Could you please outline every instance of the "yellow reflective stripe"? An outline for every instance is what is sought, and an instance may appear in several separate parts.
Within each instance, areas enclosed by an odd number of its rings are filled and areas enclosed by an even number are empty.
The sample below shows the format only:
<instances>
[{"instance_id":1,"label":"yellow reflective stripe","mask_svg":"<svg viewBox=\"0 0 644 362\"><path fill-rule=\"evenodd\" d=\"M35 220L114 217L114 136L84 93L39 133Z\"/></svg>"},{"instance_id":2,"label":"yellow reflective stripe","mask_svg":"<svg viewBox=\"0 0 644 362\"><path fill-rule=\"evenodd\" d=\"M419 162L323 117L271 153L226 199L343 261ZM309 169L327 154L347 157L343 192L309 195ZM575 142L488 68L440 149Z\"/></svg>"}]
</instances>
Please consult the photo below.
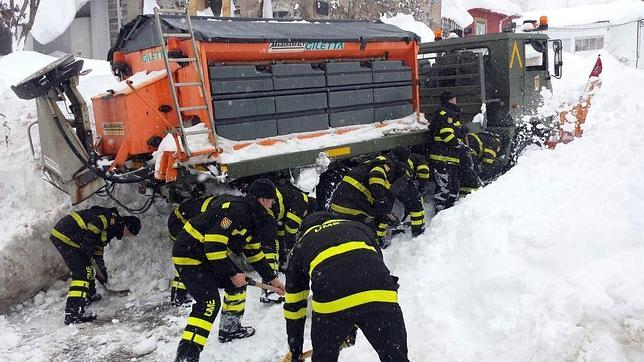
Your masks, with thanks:
<instances>
[{"instance_id":1,"label":"yellow reflective stripe","mask_svg":"<svg viewBox=\"0 0 644 362\"><path fill-rule=\"evenodd\" d=\"M234 229L231 234L234 236L235 235L239 235L243 236L247 233L247 229L242 229L240 230Z\"/></svg>"},{"instance_id":2,"label":"yellow reflective stripe","mask_svg":"<svg viewBox=\"0 0 644 362\"><path fill-rule=\"evenodd\" d=\"M227 236L219 234L205 234L203 237L203 242L209 242L220 243L226 245L228 244L229 239Z\"/></svg>"},{"instance_id":3,"label":"yellow reflective stripe","mask_svg":"<svg viewBox=\"0 0 644 362\"><path fill-rule=\"evenodd\" d=\"M214 198L214 196L210 196L205 200L204 201L202 204L200 211L203 213L206 211L210 203Z\"/></svg>"},{"instance_id":4,"label":"yellow reflective stripe","mask_svg":"<svg viewBox=\"0 0 644 362\"><path fill-rule=\"evenodd\" d=\"M81 248L79 247L81 246L74 242L66 236L55 229L51 229L51 235L62 241L64 243L76 248Z\"/></svg>"},{"instance_id":5,"label":"yellow reflective stripe","mask_svg":"<svg viewBox=\"0 0 644 362\"><path fill-rule=\"evenodd\" d=\"M423 225L424 223L424 219L421 219L417 220L411 220L411 225L415 226L419 225Z\"/></svg>"},{"instance_id":6,"label":"yellow reflective stripe","mask_svg":"<svg viewBox=\"0 0 644 362\"><path fill-rule=\"evenodd\" d=\"M194 238L201 242L205 241L204 240L204 236L189 223L191 222L186 222L186 224L184 226L184 230L187 232Z\"/></svg>"},{"instance_id":7,"label":"yellow reflective stripe","mask_svg":"<svg viewBox=\"0 0 644 362\"><path fill-rule=\"evenodd\" d=\"M459 192L464 193L473 193L471 192L475 191L479 189L477 188L461 187L459 188Z\"/></svg>"},{"instance_id":8,"label":"yellow reflective stripe","mask_svg":"<svg viewBox=\"0 0 644 362\"><path fill-rule=\"evenodd\" d=\"M253 256L247 257L247 261L250 263L253 263L258 261L264 258L265 258L265 256L263 252L261 250L259 253Z\"/></svg>"},{"instance_id":9,"label":"yellow reflective stripe","mask_svg":"<svg viewBox=\"0 0 644 362\"><path fill-rule=\"evenodd\" d=\"M306 308L302 308L295 312L292 312L285 309L284 310L284 315L285 319L291 320L295 320L303 318L307 317L306 316L307 309Z\"/></svg>"},{"instance_id":10,"label":"yellow reflective stripe","mask_svg":"<svg viewBox=\"0 0 644 362\"><path fill-rule=\"evenodd\" d=\"M75 212L71 212L70 214L75 220L80 227L84 230L87 228L85 223L79 214Z\"/></svg>"},{"instance_id":11,"label":"yellow reflective stripe","mask_svg":"<svg viewBox=\"0 0 644 362\"><path fill-rule=\"evenodd\" d=\"M277 255L279 254L275 253L264 253L265 258L269 260L275 260L277 259Z\"/></svg>"},{"instance_id":12,"label":"yellow reflective stripe","mask_svg":"<svg viewBox=\"0 0 644 362\"><path fill-rule=\"evenodd\" d=\"M378 237L385 237L386 235L386 230L384 231L377 231L376 234Z\"/></svg>"},{"instance_id":13,"label":"yellow reflective stripe","mask_svg":"<svg viewBox=\"0 0 644 362\"><path fill-rule=\"evenodd\" d=\"M174 209L174 215L184 224L185 224L189 221L185 219L181 213L178 207Z\"/></svg>"},{"instance_id":14,"label":"yellow reflective stripe","mask_svg":"<svg viewBox=\"0 0 644 362\"><path fill-rule=\"evenodd\" d=\"M454 125L458 127L462 126L461 125L461 122L458 120L454 122Z\"/></svg>"},{"instance_id":15,"label":"yellow reflective stripe","mask_svg":"<svg viewBox=\"0 0 644 362\"><path fill-rule=\"evenodd\" d=\"M386 173L384 169L381 167L377 166L377 167L372 168L370 172L374 171L382 173L384 177L385 176L386 178Z\"/></svg>"},{"instance_id":16,"label":"yellow reflective stripe","mask_svg":"<svg viewBox=\"0 0 644 362\"><path fill-rule=\"evenodd\" d=\"M385 180L380 178L372 177L374 178L369 178L369 185L375 184L379 184L383 186L383 187L388 190L392 187L391 186L388 180Z\"/></svg>"},{"instance_id":17,"label":"yellow reflective stripe","mask_svg":"<svg viewBox=\"0 0 644 362\"><path fill-rule=\"evenodd\" d=\"M439 114L441 115L445 115L446 113L446 111L440 111Z\"/></svg>"},{"instance_id":18,"label":"yellow reflective stripe","mask_svg":"<svg viewBox=\"0 0 644 362\"><path fill-rule=\"evenodd\" d=\"M80 287L87 288L89 287L89 283L88 281L80 280L72 280L70 283L70 287Z\"/></svg>"},{"instance_id":19,"label":"yellow reflective stripe","mask_svg":"<svg viewBox=\"0 0 644 362\"><path fill-rule=\"evenodd\" d=\"M227 252L225 251L221 251L217 252L214 252L206 253L206 258L209 260L219 260L226 259L227 257Z\"/></svg>"},{"instance_id":20,"label":"yellow reflective stripe","mask_svg":"<svg viewBox=\"0 0 644 362\"><path fill-rule=\"evenodd\" d=\"M296 293L286 293L285 296L285 303L296 303L307 299L309 294L309 290L303 290L303 291Z\"/></svg>"},{"instance_id":21,"label":"yellow reflective stripe","mask_svg":"<svg viewBox=\"0 0 644 362\"><path fill-rule=\"evenodd\" d=\"M261 249L261 244L259 243L253 243L251 244L247 244L242 247L246 250L256 250Z\"/></svg>"},{"instance_id":22,"label":"yellow reflective stripe","mask_svg":"<svg viewBox=\"0 0 644 362\"><path fill-rule=\"evenodd\" d=\"M309 200L308 195L304 193L302 193L303 198L306 203L308 204Z\"/></svg>"},{"instance_id":23,"label":"yellow reflective stripe","mask_svg":"<svg viewBox=\"0 0 644 362\"><path fill-rule=\"evenodd\" d=\"M283 230L278 230L277 232L277 236L284 236L286 235L285 230L281 229Z\"/></svg>"},{"instance_id":24,"label":"yellow reflective stripe","mask_svg":"<svg viewBox=\"0 0 644 362\"><path fill-rule=\"evenodd\" d=\"M423 211L412 212L414 211L410 212L410 216L413 217L424 217L425 212Z\"/></svg>"},{"instance_id":25,"label":"yellow reflective stripe","mask_svg":"<svg viewBox=\"0 0 644 362\"><path fill-rule=\"evenodd\" d=\"M200 265L201 261L192 258L184 257L172 257L172 260L174 264L179 265Z\"/></svg>"},{"instance_id":26,"label":"yellow reflective stripe","mask_svg":"<svg viewBox=\"0 0 644 362\"><path fill-rule=\"evenodd\" d=\"M420 173L419 175L418 173L418 178L421 179L429 179L430 175L425 173Z\"/></svg>"},{"instance_id":27,"label":"yellow reflective stripe","mask_svg":"<svg viewBox=\"0 0 644 362\"><path fill-rule=\"evenodd\" d=\"M193 317L189 317L187 323L187 325L189 325L201 328L209 332L212 328L212 323L208 321L199 318Z\"/></svg>"},{"instance_id":28,"label":"yellow reflective stripe","mask_svg":"<svg viewBox=\"0 0 644 362\"><path fill-rule=\"evenodd\" d=\"M276 220L282 220L284 216L285 210L284 202L283 200L283 196L279 190L277 189L275 189L278 203L279 212L277 216Z\"/></svg>"},{"instance_id":29,"label":"yellow reflective stripe","mask_svg":"<svg viewBox=\"0 0 644 362\"><path fill-rule=\"evenodd\" d=\"M87 293L83 291L79 291L75 290L73 291L69 291L68 293L68 297L86 298Z\"/></svg>"},{"instance_id":30,"label":"yellow reflective stripe","mask_svg":"<svg viewBox=\"0 0 644 362\"><path fill-rule=\"evenodd\" d=\"M226 311L230 311L239 312L244 311L245 307L245 303L243 303L236 305L229 305L224 303L222 306L222 310Z\"/></svg>"},{"instance_id":31,"label":"yellow reflective stripe","mask_svg":"<svg viewBox=\"0 0 644 362\"><path fill-rule=\"evenodd\" d=\"M290 234L296 234L298 230L298 228L291 228L290 226L286 225L285 226L285 230Z\"/></svg>"},{"instance_id":32,"label":"yellow reflective stripe","mask_svg":"<svg viewBox=\"0 0 644 362\"><path fill-rule=\"evenodd\" d=\"M493 157L494 159L497 155L496 152L494 150L487 148L485 148L484 151L484 153L486 153Z\"/></svg>"},{"instance_id":33,"label":"yellow reflective stripe","mask_svg":"<svg viewBox=\"0 0 644 362\"><path fill-rule=\"evenodd\" d=\"M103 225L103 229L107 229L108 227L108 223L107 218L103 215L99 215L99 219L102 221Z\"/></svg>"},{"instance_id":34,"label":"yellow reflective stripe","mask_svg":"<svg viewBox=\"0 0 644 362\"><path fill-rule=\"evenodd\" d=\"M221 205L221 209L227 209L229 208L231 203L230 202L226 202Z\"/></svg>"},{"instance_id":35,"label":"yellow reflective stripe","mask_svg":"<svg viewBox=\"0 0 644 362\"><path fill-rule=\"evenodd\" d=\"M443 142L448 142L452 140L455 136L454 134L451 134L449 135L443 139Z\"/></svg>"},{"instance_id":36,"label":"yellow reflective stripe","mask_svg":"<svg viewBox=\"0 0 644 362\"><path fill-rule=\"evenodd\" d=\"M314 312L324 314L333 313L341 311L357 306L373 302L397 303L397 292L389 290L371 290L357 293L329 302L320 302L312 301L312 307Z\"/></svg>"},{"instance_id":37,"label":"yellow reflective stripe","mask_svg":"<svg viewBox=\"0 0 644 362\"><path fill-rule=\"evenodd\" d=\"M469 133L469 135L471 135L477 141L478 145L479 152L475 155L480 156L483 152L483 142L477 134L473 133Z\"/></svg>"},{"instance_id":38,"label":"yellow reflective stripe","mask_svg":"<svg viewBox=\"0 0 644 362\"><path fill-rule=\"evenodd\" d=\"M328 248L321 252L311 261L309 271L310 277L315 267L325 260L332 257L355 250L365 249L368 250L376 251L375 248L367 244L363 241L351 241L340 245Z\"/></svg>"},{"instance_id":39,"label":"yellow reflective stripe","mask_svg":"<svg viewBox=\"0 0 644 362\"><path fill-rule=\"evenodd\" d=\"M97 227L94 225L90 223L87 227L87 229L95 234L100 234L101 232L101 230Z\"/></svg>"},{"instance_id":40,"label":"yellow reflective stripe","mask_svg":"<svg viewBox=\"0 0 644 362\"><path fill-rule=\"evenodd\" d=\"M422 164L417 167L417 171L424 170L430 171L429 170L429 166L424 164Z\"/></svg>"},{"instance_id":41,"label":"yellow reflective stripe","mask_svg":"<svg viewBox=\"0 0 644 362\"><path fill-rule=\"evenodd\" d=\"M412 160L408 158L407 161L407 165L408 163L409 168L413 170L414 168L414 164Z\"/></svg>"},{"instance_id":42,"label":"yellow reflective stripe","mask_svg":"<svg viewBox=\"0 0 644 362\"><path fill-rule=\"evenodd\" d=\"M185 285L181 282L173 281L171 282L171 286L177 289L186 289Z\"/></svg>"},{"instance_id":43,"label":"yellow reflective stripe","mask_svg":"<svg viewBox=\"0 0 644 362\"><path fill-rule=\"evenodd\" d=\"M204 347L207 341L207 338L198 334L192 332L186 331L184 331L182 337L183 340L191 341L198 344Z\"/></svg>"},{"instance_id":44,"label":"yellow reflective stripe","mask_svg":"<svg viewBox=\"0 0 644 362\"><path fill-rule=\"evenodd\" d=\"M445 128L440 129L439 133L441 134L444 133L454 134L454 129L449 127L445 127Z\"/></svg>"},{"instance_id":45,"label":"yellow reflective stripe","mask_svg":"<svg viewBox=\"0 0 644 362\"><path fill-rule=\"evenodd\" d=\"M246 299L246 292L242 292L244 293L234 294L227 294L227 292L224 296L224 300L231 301L241 301Z\"/></svg>"},{"instance_id":46,"label":"yellow reflective stripe","mask_svg":"<svg viewBox=\"0 0 644 362\"><path fill-rule=\"evenodd\" d=\"M291 212L287 212L286 216L287 218L292 220L296 222L298 225L301 224L302 220L300 217L295 214Z\"/></svg>"},{"instance_id":47,"label":"yellow reflective stripe","mask_svg":"<svg viewBox=\"0 0 644 362\"><path fill-rule=\"evenodd\" d=\"M459 164L460 162L461 161L457 158L445 156L443 156L431 154L430 157L431 160L439 161L448 163L452 163Z\"/></svg>"},{"instance_id":48,"label":"yellow reflective stripe","mask_svg":"<svg viewBox=\"0 0 644 362\"><path fill-rule=\"evenodd\" d=\"M343 214L354 215L361 215L370 216L369 214L361 210L354 209L345 207L332 203L331 206L331 210Z\"/></svg>"},{"instance_id":49,"label":"yellow reflective stripe","mask_svg":"<svg viewBox=\"0 0 644 362\"><path fill-rule=\"evenodd\" d=\"M353 178L349 176L344 176L342 180L348 183L357 189L365 195L369 203L373 203L373 198L370 191L363 185L359 182Z\"/></svg>"},{"instance_id":50,"label":"yellow reflective stripe","mask_svg":"<svg viewBox=\"0 0 644 362\"><path fill-rule=\"evenodd\" d=\"M485 159L481 160L485 163L490 164L494 163L494 159L483 158Z\"/></svg>"},{"instance_id":51,"label":"yellow reflective stripe","mask_svg":"<svg viewBox=\"0 0 644 362\"><path fill-rule=\"evenodd\" d=\"M251 239L252 241L252 236L250 235L247 237L246 237L245 241L248 243L250 243Z\"/></svg>"}]
</instances>

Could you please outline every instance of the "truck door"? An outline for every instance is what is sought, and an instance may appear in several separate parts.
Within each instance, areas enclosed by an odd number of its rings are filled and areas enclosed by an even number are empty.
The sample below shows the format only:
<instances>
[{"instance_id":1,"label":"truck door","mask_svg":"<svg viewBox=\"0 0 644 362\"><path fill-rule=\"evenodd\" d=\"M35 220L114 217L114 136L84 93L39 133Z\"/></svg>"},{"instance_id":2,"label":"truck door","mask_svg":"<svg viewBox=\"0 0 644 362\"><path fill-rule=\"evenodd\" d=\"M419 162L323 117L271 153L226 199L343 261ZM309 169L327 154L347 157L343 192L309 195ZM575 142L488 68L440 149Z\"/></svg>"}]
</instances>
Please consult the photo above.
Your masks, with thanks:
<instances>
[{"instance_id":1,"label":"truck door","mask_svg":"<svg viewBox=\"0 0 644 362\"><path fill-rule=\"evenodd\" d=\"M524 83L524 105L525 109L535 110L539 105L541 98L540 94L543 87L547 89L551 90L548 68L548 49L546 40L526 39L523 44L524 48L524 62L525 66Z\"/></svg>"}]
</instances>

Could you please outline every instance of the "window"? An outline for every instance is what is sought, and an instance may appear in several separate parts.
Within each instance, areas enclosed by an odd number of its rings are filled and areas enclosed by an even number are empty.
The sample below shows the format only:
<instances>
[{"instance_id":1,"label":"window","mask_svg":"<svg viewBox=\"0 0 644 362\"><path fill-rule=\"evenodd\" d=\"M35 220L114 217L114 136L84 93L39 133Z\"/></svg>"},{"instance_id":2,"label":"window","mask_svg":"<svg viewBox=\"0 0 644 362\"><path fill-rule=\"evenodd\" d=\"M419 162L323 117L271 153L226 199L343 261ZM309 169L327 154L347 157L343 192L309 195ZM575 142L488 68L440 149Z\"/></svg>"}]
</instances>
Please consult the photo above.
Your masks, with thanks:
<instances>
[{"instance_id":1,"label":"window","mask_svg":"<svg viewBox=\"0 0 644 362\"><path fill-rule=\"evenodd\" d=\"M325 1L321 1L320 0L316 1L316 14L319 15L324 16L328 16L329 14L329 3Z\"/></svg>"},{"instance_id":2,"label":"window","mask_svg":"<svg viewBox=\"0 0 644 362\"><path fill-rule=\"evenodd\" d=\"M594 50L603 49L604 44L604 40L603 36L595 36L591 37L583 37L575 39L575 51L581 51Z\"/></svg>"},{"instance_id":3,"label":"window","mask_svg":"<svg viewBox=\"0 0 644 362\"><path fill-rule=\"evenodd\" d=\"M547 63L547 43L542 41L534 40L527 40L524 46L524 50L525 62L526 70L545 70Z\"/></svg>"},{"instance_id":4,"label":"window","mask_svg":"<svg viewBox=\"0 0 644 362\"><path fill-rule=\"evenodd\" d=\"M487 30L487 21L484 19L476 19L475 24L475 35L483 35L487 33L486 28Z\"/></svg>"}]
</instances>

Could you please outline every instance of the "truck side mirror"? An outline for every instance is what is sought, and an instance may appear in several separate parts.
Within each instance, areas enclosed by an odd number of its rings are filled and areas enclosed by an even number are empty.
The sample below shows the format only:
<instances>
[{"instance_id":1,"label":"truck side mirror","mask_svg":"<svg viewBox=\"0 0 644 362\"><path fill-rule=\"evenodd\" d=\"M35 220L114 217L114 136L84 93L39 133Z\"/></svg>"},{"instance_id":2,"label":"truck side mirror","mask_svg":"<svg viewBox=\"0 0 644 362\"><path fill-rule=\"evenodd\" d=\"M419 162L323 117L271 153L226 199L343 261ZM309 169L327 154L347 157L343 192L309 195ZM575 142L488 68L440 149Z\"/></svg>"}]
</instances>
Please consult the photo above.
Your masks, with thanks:
<instances>
[{"instance_id":1,"label":"truck side mirror","mask_svg":"<svg viewBox=\"0 0 644 362\"><path fill-rule=\"evenodd\" d=\"M554 67L554 78L560 79L562 75L563 57L563 51L562 42L559 38L553 41L553 45L554 57L553 63Z\"/></svg>"}]
</instances>

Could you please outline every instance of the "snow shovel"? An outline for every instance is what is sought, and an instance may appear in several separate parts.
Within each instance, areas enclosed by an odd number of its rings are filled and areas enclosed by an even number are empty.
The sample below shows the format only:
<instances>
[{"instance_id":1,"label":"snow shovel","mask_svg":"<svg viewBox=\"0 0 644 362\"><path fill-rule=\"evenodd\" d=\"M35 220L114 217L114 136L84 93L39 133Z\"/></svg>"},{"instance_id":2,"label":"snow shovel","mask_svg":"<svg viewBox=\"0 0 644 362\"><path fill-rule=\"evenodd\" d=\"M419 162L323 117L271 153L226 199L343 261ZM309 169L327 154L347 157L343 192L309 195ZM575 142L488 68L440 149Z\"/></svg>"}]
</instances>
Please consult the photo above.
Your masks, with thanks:
<instances>
[{"instance_id":1,"label":"snow shovel","mask_svg":"<svg viewBox=\"0 0 644 362\"><path fill-rule=\"evenodd\" d=\"M128 295L130 293L129 289L118 290L114 290L108 287L107 284L102 281L100 281L105 279L105 278L93 257L90 260L94 269L96 273L100 278L101 280L98 280L101 285L102 285L104 289L109 295L124 296Z\"/></svg>"},{"instance_id":2,"label":"snow shovel","mask_svg":"<svg viewBox=\"0 0 644 362\"><path fill-rule=\"evenodd\" d=\"M267 290L272 291L279 294L281 291L280 289L268 284L263 283L256 281L249 277L245 277L247 278L245 279L248 284L249 285L257 287L263 289Z\"/></svg>"}]
</instances>

